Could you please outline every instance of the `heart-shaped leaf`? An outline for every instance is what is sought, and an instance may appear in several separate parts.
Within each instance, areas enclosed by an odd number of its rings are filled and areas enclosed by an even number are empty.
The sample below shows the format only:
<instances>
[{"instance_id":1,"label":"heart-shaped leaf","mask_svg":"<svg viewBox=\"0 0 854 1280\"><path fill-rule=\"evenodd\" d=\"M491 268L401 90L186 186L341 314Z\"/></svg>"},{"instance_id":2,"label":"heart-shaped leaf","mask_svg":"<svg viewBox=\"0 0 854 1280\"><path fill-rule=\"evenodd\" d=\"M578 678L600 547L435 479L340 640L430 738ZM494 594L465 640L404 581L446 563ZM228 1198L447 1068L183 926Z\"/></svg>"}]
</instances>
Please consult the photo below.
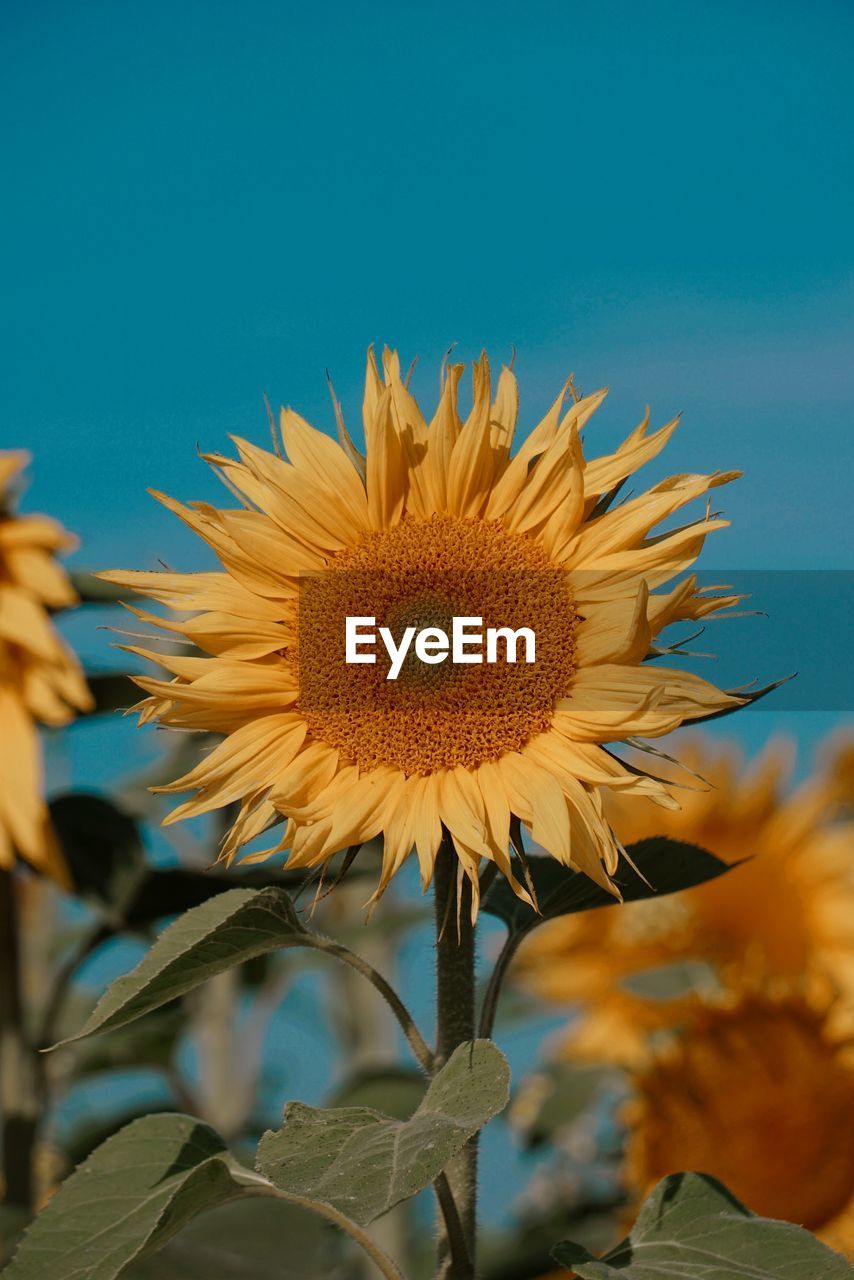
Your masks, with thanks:
<instances>
[{"instance_id":1,"label":"heart-shaped leaf","mask_svg":"<svg viewBox=\"0 0 854 1280\"><path fill-rule=\"evenodd\" d=\"M2 1274L8 1280L114 1280L133 1262L149 1255L200 1212L243 1195L260 1193L257 1176L241 1168L232 1160L218 1136L204 1124L183 1115L154 1115L137 1120L104 1143L60 1188L28 1229L10 1266Z\"/></svg>"},{"instance_id":2,"label":"heart-shaped leaf","mask_svg":"<svg viewBox=\"0 0 854 1280\"><path fill-rule=\"evenodd\" d=\"M571 870L549 857L529 856L527 860L540 911L539 915L513 893L504 877L496 878L483 900L483 909L502 920L513 933L525 933L546 920L567 914L616 905L620 901L581 872ZM729 865L698 846L661 836L644 839L628 847L627 851L634 866L624 859L613 878L626 902L659 897L698 885L721 875L731 869Z\"/></svg>"},{"instance_id":3,"label":"heart-shaped leaf","mask_svg":"<svg viewBox=\"0 0 854 1280\"><path fill-rule=\"evenodd\" d=\"M798 1225L755 1216L714 1179L699 1173L672 1174L658 1185L644 1205L628 1238L599 1261L581 1246L564 1241L553 1250L554 1258L584 1280L715 1280L852 1280L854 1271L845 1259L829 1249Z\"/></svg>"},{"instance_id":4,"label":"heart-shaped leaf","mask_svg":"<svg viewBox=\"0 0 854 1280\"><path fill-rule=\"evenodd\" d=\"M277 1188L330 1206L363 1226L432 1183L468 1140L508 1103L509 1070L503 1054L491 1041L480 1040L460 1045L435 1076L411 1119L402 1121L363 1106L319 1110L295 1102L286 1106L284 1128L263 1135L258 1152L258 1168Z\"/></svg>"},{"instance_id":5,"label":"heart-shaped leaf","mask_svg":"<svg viewBox=\"0 0 854 1280\"><path fill-rule=\"evenodd\" d=\"M109 987L79 1033L60 1043L67 1044L98 1032L120 1027L182 995L230 967L273 950L302 945L307 935L286 892L276 886L258 890L234 889L222 893L183 915L160 935L137 967Z\"/></svg>"}]
</instances>

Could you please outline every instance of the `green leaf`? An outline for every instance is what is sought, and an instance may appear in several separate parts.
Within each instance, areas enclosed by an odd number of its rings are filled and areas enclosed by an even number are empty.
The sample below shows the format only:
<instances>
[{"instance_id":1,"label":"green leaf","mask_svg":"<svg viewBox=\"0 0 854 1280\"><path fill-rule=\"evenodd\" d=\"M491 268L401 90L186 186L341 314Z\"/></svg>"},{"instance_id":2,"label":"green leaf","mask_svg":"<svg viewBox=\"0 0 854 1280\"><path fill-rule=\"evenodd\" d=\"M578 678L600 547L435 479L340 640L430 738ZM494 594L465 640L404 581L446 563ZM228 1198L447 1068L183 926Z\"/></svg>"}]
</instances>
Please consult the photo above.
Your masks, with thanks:
<instances>
[{"instance_id":1,"label":"green leaf","mask_svg":"<svg viewBox=\"0 0 854 1280\"><path fill-rule=\"evenodd\" d=\"M0 1203L0 1269L8 1263L21 1236L33 1217L27 1208Z\"/></svg>"},{"instance_id":2,"label":"green leaf","mask_svg":"<svg viewBox=\"0 0 854 1280\"><path fill-rule=\"evenodd\" d=\"M629 1237L599 1261L581 1246L564 1241L553 1250L553 1257L583 1280L708 1280L850 1280L854 1272L848 1262L819 1242L809 1232L794 1224L758 1217L741 1205L722 1185L706 1174L687 1173L671 1175L660 1183L643 1206Z\"/></svg>"},{"instance_id":3,"label":"green leaf","mask_svg":"<svg viewBox=\"0 0 854 1280\"><path fill-rule=\"evenodd\" d=\"M342 1237L330 1237L329 1223L302 1208L274 1198L254 1197L223 1205L196 1218L156 1254L134 1264L127 1274L127 1280L305 1280L309 1277L362 1275L365 1269L352 1265L345 1272L339 1256L347 1251Z\"/></svg>"},{"instance_id":4,"label":"green leaf","mask_svg":"<svg viewBox=\"0 0 854 1280\"><path fill-rule=\"evenodd\" d=\"M258 1169L279 1189L332 1207L363 1226L431 1184L471 1137L508 1103L509 1070L504 1056L491 1041L479 1040L461 1045L434 1077L414 1115L404 1122L369 1108L352 1107L322 1110L295 1103L287 1104L283 1129L263 1135L258 1152Z\"/></svg>"},{"instance_id":5,"label":"green leaf","mask_svg":"<svg viewBox=\"0 0 854 1280\"><path fill-rule=\"evenodd\" d=\"M146 932L158 920L183 913L200 905L221 893L237 888L259 889L273 884L296 890L304 883L304 874L297 872L290 873L261 868L246 872L221 872L212 868L199 871L187 868L177 867L168 869L150 868L126 910L124 922L127 928Z\"/></svg>"},{"instance_id":6,"label":"green leaf","mask_svg":"<svg viewBox=\"0 0 854 1280\"><path fill-rule=\"evenodd\" d=\"M154 1109L161 1116L178 1113L180 1108L162 1099L141 1098L137 1100L120 1097L113 1099L112 1088L118 1079L114 1076L101 1092L108 1100L96 1109L81 1108L81 1113L63 1126L64 1132L58 1134L55 1141L57 1148L62 1154L65 1170L73 1170L110 1140L134 1122L151 1116Z\"/></svg>"},{"instance_id":7,"label":"green leaf","mask_svg":"<svg viewBox=\"0 0 854 1280\"><path fill-rule=\"evenodd\" d=\"M134 819L105 797L87 793L68 793L53 800L49 807L51 822L70 872L76 893L91 903L114 924L120 924L148 874L146 860L138 826Z\"/></svg>"},{"instance_id":8,"label":"green leaf","mask_svg":"<svg viewBox=\"0 0 854 1280\"><path fill-rule=\"evenodd\" d=\"M60 1188L28 1229L10 1267L3 1274L7 1280L116 1280L132 1262L149 1255L202 1211L243 1195L263 1193L256 1176L236 1165L215 1133L203 1124L185 1115L156 1115L137 1120L103 1144Z\"/></svg>"},{"instance_id":9,"label":"green leaf","mask_svg":"<svg viewBox=\"0 0 854 1280\"><path fill-rule=\"evenodd\" d=\"M260 890L234 889L222 893L180 917L160 935L136 968L110 985L80 1032L59 1043L67 1044L108 1029L120 1027L182 995L236 964L276 949L301 945L307 935L286 892L278 887L268 887Z\"/></svg>"},{"instance_id":10,"label":"green leaf","mask_svg":"<svg viewBox=\"0 0 854 1280\"><path fill-rule=\"evenodd\" d=\"M148 866L137 819L127 809L104 796L75 791L55 798L49 806L52 823L72 877L75 892L96 908L100 916L117 930L148 933L155 922L195 907L224 892L237 888L259 889L274 884L295 889L304 883L304 873L260 868L245 872L224 872L213 868L199 871L181 867L164 869Z\"/></svg>"},{"instance_id":11,"label":"green leaf","mask_svg":"<svg viewBox=\"0 0 854 1280\"><path fill-rule=\"evenodd\" d=\"M546 920L567 914L616 905L620 901L581 872L570 870L550 857L528 856L527 861L536 892L540 915L517 898L504 877L496 878L484 898L483 909L502 920L513 933L525 933ZM730 870L730 866L702 848L662 836L641 840L628 847L627 851L637 871L624 859L613 878L626 902L659 897L704 883Z\"/></svg>"}]
</instances>

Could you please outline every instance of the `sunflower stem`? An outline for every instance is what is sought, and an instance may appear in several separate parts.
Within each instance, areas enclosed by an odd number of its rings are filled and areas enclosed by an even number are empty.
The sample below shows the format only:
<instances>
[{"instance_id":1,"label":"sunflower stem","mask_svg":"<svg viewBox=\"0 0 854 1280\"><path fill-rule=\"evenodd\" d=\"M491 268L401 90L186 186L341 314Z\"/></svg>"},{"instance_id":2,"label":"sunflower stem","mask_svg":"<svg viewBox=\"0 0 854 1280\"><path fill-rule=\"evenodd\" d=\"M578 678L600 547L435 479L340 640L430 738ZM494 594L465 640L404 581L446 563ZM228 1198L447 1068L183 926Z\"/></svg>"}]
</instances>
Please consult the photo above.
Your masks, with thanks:
<instances>
[{"instance_id":1,"label":"sunflower stem","mask_svg":"<svg viewBox=\"0 0 854 1280\"><path fill-rule=\"evenodd\" d=\"M475 1038L475 931L471 919L471 884L466 876L459 877L460 864L450 839L445 837L438 853L434 875L437 969L437 1036L435 1062L437 1069L444 1064L459 1045ZM439 1226L438 1280L472 1280L475 1274L477 1156L477 1135L449 1162L444 1171L447 1187L440 1196L440 1206L448 1191L458 1219L457 1224L450 1206L444 1206Z\"/></svg>"},{"instance_id":2,"label":"sunflower stem","mask_svg":"<svg viewBox=\"0 0 854 1280\"><path fill-rule=\"evenodd\" d=\"M38 1111L31 1050L25 1032L21 980L16 888L12 873L0 867L0 1123L2 1127L2 1166L5 1203L27 1210L31 1210L34 1196L32 1156L37 1127Z\"/></svg>"}]
</instances>

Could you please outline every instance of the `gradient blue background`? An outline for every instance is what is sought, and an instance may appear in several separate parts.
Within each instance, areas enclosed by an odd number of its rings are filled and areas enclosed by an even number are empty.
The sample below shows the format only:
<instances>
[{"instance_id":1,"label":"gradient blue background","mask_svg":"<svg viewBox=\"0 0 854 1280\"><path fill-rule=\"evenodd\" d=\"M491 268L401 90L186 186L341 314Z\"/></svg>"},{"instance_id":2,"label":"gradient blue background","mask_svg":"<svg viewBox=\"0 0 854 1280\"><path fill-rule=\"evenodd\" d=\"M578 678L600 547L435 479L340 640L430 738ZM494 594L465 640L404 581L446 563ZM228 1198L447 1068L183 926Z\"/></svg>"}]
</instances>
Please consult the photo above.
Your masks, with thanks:
<instances>
[{"instance_id":1,"label":"gradient blue background","mask_svg":"<svg viewBox=\"0 0 854 1280\"><path fill-rule=\"evenodd\" d=\"M524 426L537 419L571 369L587 391L607 382L613 393L587 434L591 452L610 449L650 402L658 423L685 409L684 425L667 454L670 471L741 467L746 475L722 500L734 526L710 545L704 563L714 569L852 568L854 181L852 175L854 9L846 2L428 4L57 3L6 0L0 15L0 107L4 128L2 380L0 447L29 447L35 460L27 508L51 510L82 537L77 566L203 566L204 549L144 493L147 486L214 501L222 494L195 451L224 449L229 430L266 440L262 392L331 427L324 369L329 368L351 424L357 423L365 349L372 340L420 357L414 386L429 402L437 390L437 362L452 341L467 360L486 345L497 365L517 346ZM842 712L789 712L770 708L725 724L753 748L778 729L798 736L804 758ZM81 725L62 755L51 756L51 785L104 781L104 730ZM314 1097L316 1044L289 1042L295 1096ZM153 735L133 735L127 723L110 729L111 758L137 762L153 754ZM94 665L115 663L102 633L81 617L68 631ZM772 623L797 639L803 620L796 597ZM844 667L850 655L850 611L827 653ZM787 674L763 663L761 620L747 678Z\"/></svg>"}]
</instances>

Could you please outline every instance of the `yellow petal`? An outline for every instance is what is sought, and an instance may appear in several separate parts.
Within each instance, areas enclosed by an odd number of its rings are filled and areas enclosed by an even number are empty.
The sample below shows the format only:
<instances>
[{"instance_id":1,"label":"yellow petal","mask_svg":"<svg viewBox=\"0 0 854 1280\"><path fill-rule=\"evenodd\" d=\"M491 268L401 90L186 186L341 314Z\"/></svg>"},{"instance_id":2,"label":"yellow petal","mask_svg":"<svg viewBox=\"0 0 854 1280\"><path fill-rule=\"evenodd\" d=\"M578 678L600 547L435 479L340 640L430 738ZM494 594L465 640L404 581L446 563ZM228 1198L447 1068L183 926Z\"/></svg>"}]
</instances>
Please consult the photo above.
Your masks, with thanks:
<instances>
[{"instance_id":1,"label":"yellow petal","mask_svg":"<svg viewBox=\"0 0 854 1280\"><path fill-rule=\"evenodd\" d=\"M382 388L375 410L366 422L367 459L366 463L367 493L370 521L373 528L385 528L398 523L403 513L406 490L406 469L404 465L402 441L393 426L391 414L391 391L387 388Z\"/></svg>"},{"instance_id":2,"label":"yellow petal","mask_svg":"<svg viewBox=\"0 0 854 1280\"><path fill-rule=\"evenodd\" d=\"M181 806L167 817L166 824L184 817L197 815L225 805L267 787L298 751L306 732L306 725L293 713L266 715L239 728L215 748L205 760L176 782L153 789L159 792L172 793L189 790L201 790L200 797Z\"/></svg>"},{"instance_id":3,"label":"yellow petal","mask_svg":"<svg viewBox=\"0 0 854 1280\"><path fill-rule=\"evenodd\" d=\"M628 597L594 609L578 626L575 644L578 667L584 667L604 663L640 663L648 655L652 641L652 633L648 617L649 593L646 583L641 581L635 599Z\"/></svg>"},{"instance_id":4,"label":"yellow petal","mask_svg":"<svg viewBox=\"0 0 854 1280\"><path fill-rule=\"evenodd\" d=\"M496 460L492 447L490 424L490 372L487 356L483 352L480 359L474 366L474 402L473 407L454 444L447 473L447 507L450 512L463 517L479 515L486 505L494 477Z\"/></svg>"},{"instance_id":5,"label":"yellow petal","mask_svg":"<svg viewBox=\"0 0 854 1280\"><path fill-rule=\"evenodd\" d=\"M590 460L585 470L585 496L591 499L607 493L643 465L657 456L669 440L679 423L679 416L651 435L646 435L649 422L649 409L647 409L644 419L614 454Z\"/></svg>"},{"instance_id":6,"label":"yellow petal","mask_svg":"<svg viewBox=\"0 0 854 1280\"><path fill-rule=\"evenodd\" d=\"M445 512L448 508L448 478L453 452L462 427L457 408L457 388L465 366L456 364L448 366L440 400L436 413L429 426L426 468L430 489L435 510Z\"/></svg>"},{"instance_id":7,"label":"yellow petal","mask_svg":"<svg viewBox=\"0 0 854 1280\"><path fill-rule=\"evenodd\" d=\"M354 528L365 530L368 526L368 505L365 491L357 472L341 447L332 439L314 428L292 410L283 408L281 412L281 434L288 457L313 488L320 477L334 492L345 508Z\"/></svg>"}]
</instances>

